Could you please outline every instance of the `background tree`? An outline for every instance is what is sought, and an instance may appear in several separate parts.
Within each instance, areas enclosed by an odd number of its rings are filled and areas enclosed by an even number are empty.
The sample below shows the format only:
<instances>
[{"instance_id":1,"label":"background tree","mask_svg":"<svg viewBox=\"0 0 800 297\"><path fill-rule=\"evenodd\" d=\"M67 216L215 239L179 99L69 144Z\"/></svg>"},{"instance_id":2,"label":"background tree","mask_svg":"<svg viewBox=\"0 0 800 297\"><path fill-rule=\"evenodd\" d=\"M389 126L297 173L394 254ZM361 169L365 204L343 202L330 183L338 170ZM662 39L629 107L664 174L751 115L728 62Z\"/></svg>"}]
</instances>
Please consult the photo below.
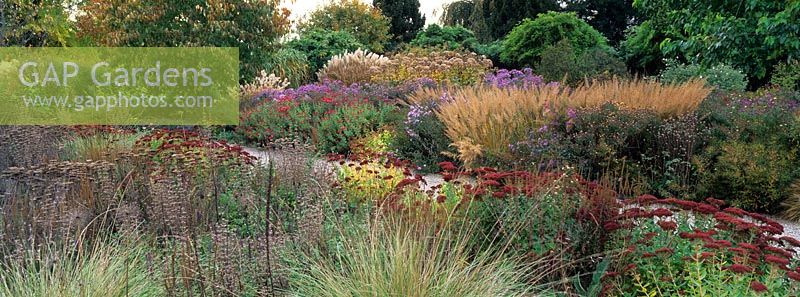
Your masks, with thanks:
<instances>
[{"instance_id":1,"label":"background tree","mask_svg":"<svg viewBox=\"0 0 800 297\"><path fill-rule=\"evenodd\" d=\"M445 8L442 16L442 20L445 25L455 25L459 24L475 32L477 38L482 42L490 42L502 38L516 26L521 21L526 18L535 18L538 14L561 9L557 0L461 0L448 4Z\"/></svg>"},{"instance_id":2,"label":"background tree","mask_svg":"<svg viewBox=\"0 0 800 297\"><path fill-rule=\"evenodd\" d=\"M624 39L626 30L631 26L636 24L639 20L636 11L633 6L633 0L566 0L565 2L567 11L571 11L576 13L578 17L582 19L599 31L609 40L612 45L617 45L620 41Z\"/></svg>"},{"instance_id":3,"label":"background tree","mask_svg":"<svg viewBox=\"0 0 800 297\"><path fill-rule=\"evenodd\" d=\"M390 38L389 32L390 22L389 18L383 15L380 10L368 4L364 4L358 0L340 0L329 4L311 13L309 19L299 25L300 32L305 32L315 30L324 30L343 31L348 33L355 37L359 42L367 46L368 50L378 53L383 53L386 44Z\"/></svg>"},{"instance_id":4,"label":"background tree","mask_svg":"<svg viewBox=\"0 0 800 297\"><path fill-rule=\"evenodd\" d=\"M414 46L425 47L443 47L451 50L459 48L474 50L477 44L477 40L473 32L459 25L453 26L446 26L442 27L436 24L431 24L424 30L419 33L416 38L409 43Z\"/></svg>"},{"instance_id":5,"label":"background tree","mask_svg":"<svg viewBox=\"0 0 800 297\"><path fill-rule=\"evenodd\" d=\"M638 35L631 35L632 40L627 42L628 56L632 58L649 58L655 46L663 58L676 58L683 62L710 67L721 64L729 65L746 72L750 78L751 87L757 87L767 82L769 74L777 63L800 55L800 7L800 0L720 1L662 0L634 0L634 6L647 21L641 25L648 28L633 30ZM634 61L628 64L646 64L646 61Z\"/></svg>"},{"instance_id":6,"label":"background tree","mask_svg":"<svg viewBox=\"0 0 800 297\"><path fill-rule=\"evenodd\" d=\"M534 20L526 19L511 31L503 42L500 59L504 62L519 68L536 65L539 61L541 54L546 48L554 45L562 40L568 40L576 55L580 55L586 50L598 48L607 52L613 51L602 34L572 13L549 12L541 15Z\"/></svg>"},{"instance_id":7,"label":"background tree","mask_svg":"<svg viewBox=\"0 0 800 297\"><path fill-rule=\"evenodd\" d=\"M230 0L208 1L158 0L128 1L123 0L87 0L81 9L85 13L78 17L78 25L81 35L91 39L98 44L108 46L202 46L239 47L241 75L244 80L249 80L269 62L269 57L275 48L275 40L289 31L288 10L278 8L280 0Z\"/></svg>"},{"instance_id":8,"label":"background tree","mask_svg":"<svg viewBox=\"0 0 800 297\"><path fill-rule=\"evenodd\" d=\"M77 42L74 25L69 19L67 8L75 6L75 1L67 0L44 0L36 1L14 0L2 0L0 4L0 46L22 46L31 47L54 46L66 46Z\"/></svg>"},{"instance_id":9,"label":"background tree","mask_svg":"<svg viewBox=\"0 0 800 297\"><path fill-rule=\"evenodd\" d=\"M324 66L331 57L347 52L352 52L360 48L364 49L366 46L358 41L356 38L349 33L344 31L336 31L317 29L304 32L300 37L289 42L287 46L292 49L305 54L310 68L310 73L315 73Z\"/></svg>"},{"instance_id":10,"label":"background tree","mask_svg":"<svg viewBox=\"0 0 800 297\"><path fill-rule=\"evenodd\" d=\"M385 16L390 19L390 32L398 41L407 42L414 38L420 30L425 24L425 18L419 11L420 4L419 0L373 0L373 6L379 8Z\"/></svg>"}]
</instances>

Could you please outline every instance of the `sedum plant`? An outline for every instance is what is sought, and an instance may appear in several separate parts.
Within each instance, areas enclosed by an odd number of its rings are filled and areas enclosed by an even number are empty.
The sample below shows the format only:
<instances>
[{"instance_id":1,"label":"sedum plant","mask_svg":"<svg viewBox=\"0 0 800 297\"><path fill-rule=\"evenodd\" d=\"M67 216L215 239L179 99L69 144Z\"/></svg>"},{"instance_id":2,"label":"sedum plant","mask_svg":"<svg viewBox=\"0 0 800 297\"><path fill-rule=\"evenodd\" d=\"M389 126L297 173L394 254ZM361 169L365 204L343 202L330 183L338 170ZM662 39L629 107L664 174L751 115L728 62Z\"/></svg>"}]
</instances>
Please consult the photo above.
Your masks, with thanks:
<instances>
[{"instance_id":1,"label":"sedum plant","mask_svg":"<svg viewBox=\"0 0 800 297\"><path fill-rule=\"evenodd\" d=\"M482 81L485 75L493 66L492 61L472 52L464 51L444 51L424 49L412 49L412 50L392 56L391 62L386 65L381 73L375 77L376 81L397 83L424 78L429 78L439 83L447 83L457 85L471 85Z\"/></svg>"}]
</instances>

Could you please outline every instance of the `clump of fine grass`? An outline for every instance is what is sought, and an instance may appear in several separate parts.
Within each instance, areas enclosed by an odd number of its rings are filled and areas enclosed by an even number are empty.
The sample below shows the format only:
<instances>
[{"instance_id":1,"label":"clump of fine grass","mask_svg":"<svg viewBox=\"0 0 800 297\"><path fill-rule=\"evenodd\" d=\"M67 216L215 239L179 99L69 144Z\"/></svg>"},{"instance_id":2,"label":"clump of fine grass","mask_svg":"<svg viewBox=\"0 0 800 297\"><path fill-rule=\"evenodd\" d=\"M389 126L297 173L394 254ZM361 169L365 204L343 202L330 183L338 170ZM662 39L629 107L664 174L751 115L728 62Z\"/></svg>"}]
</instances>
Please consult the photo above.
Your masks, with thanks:
<instances>
[{"instance_id":1,"label":"clump of fine grass","mask_svg":"<svg viewBox=\"0 0 800 297\"><path fill-rule=\"evenodd\" d=\"M62 158L66 160L78 161L93 160L101 160L112 161L125 152L130 152L137 139L141 136L141 134L127 133L118 132L120 133L99 133L83 136L77 136L66 140L63 144L63 151Z\"/></svg>"},{"instance_id":2,"label":"clump of fine grass","mask_svg":"<svg viewBox=\"0 0 800 297\"><path fill-rule=\"evenodd\" d=\"M416 222L408 219L388 218L382 221L376 221L364 230L340 230L341 240L328 255L324 249L295 250L289 257L295 264L290 266L290 295L296 296L527 296L532 292L532 288L524 282L530 279L529 269L505 254L500 248L473 249L471 242L475 242L476 233L467 228L437 228L435 224ZM346 228L340 224L337 228Z\"/></svg>"},{"instance_id":3,"label":"clump of fine grass","mask_svg":"<svg viewBox=\"0 0 800 297\"><path fill-rule=\"evenodd\" d=\"M510 157L509 144L516 143L524 138L527 132L548 122L548 117L555 116L558 106L562 106L568 95L567 90L554 85L532 88L504 88L484 87L455 90L451 93L452 99L441 107L437 114L439 118L444 124L446 133L459 153L459 157L466 165L470 165L477 159L485 154L489 154L493 157L501 159Z\"/></svg>"},{"instance_id":4,"label":"clump of fine grass","mask_svg":"<svg viewBox=\"0 0 800 297\"><path fill-rule=\"evenodd\" d=\"M163 286L148 268L146 257L146 249L142 243L124 243L107 240L99 240L88 246L82 246L82 240L75 245L65 243L60 245L53 243L38 249L30 248L23 252L20 259L4 263L0 272L0 296L50 297L55 296L102 296L106 297L125 296L163 296Z\"/></svg>"},{"instance_id":5,"label":"clump of fine grass","mask_svg":"<svg viewBox=\"0 0 800 297\"><path fill-rule=\"evenodd\" d=\"M789 196L783 203L785 209L782 214L782 217L788 220L795 221L800 221L800 179L791 186Z\"/></svg>"},{"instance_id":6,"label":"clump of fine grass","mask_svg":"<svg viewBox=\"0 0 800 297\"><path fill-rule=\"evenodd\" d=\"M664 118L672 117L695 111L699 105L711 92L712 88L707 87L704 79L695 79L679 84L663 84L657 81L640 79L626 80L614 78L606 81L594 81L580 86L572 91L568 99L569 106L574 108L595 107L611 102L623 108L636 109L646 109L654 111Z\"/></svg>"}]
</instances>

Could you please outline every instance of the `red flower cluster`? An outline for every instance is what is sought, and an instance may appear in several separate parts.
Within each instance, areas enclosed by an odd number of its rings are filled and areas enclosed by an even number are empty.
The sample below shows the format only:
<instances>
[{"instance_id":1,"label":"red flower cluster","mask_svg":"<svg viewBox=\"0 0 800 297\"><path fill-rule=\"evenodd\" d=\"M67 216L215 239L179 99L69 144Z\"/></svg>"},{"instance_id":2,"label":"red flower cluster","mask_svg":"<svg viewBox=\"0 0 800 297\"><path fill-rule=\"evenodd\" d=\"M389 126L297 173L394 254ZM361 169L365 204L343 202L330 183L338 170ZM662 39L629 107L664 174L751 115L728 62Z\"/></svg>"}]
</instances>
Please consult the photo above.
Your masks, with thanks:
<instances>
[{"instance_id":1,"label":"red flower cluster","mask_svg":"<svg viewBox=\"0 0 800 297\"><path fill-rule=\"evenodd\" d=\"M640 260L655 257L659 255L671 255L676 252L672 247L674 241L696 241L702 249L695 255L682 257L687 261L699 260L706 261L726 261L725 270L741 274L757 274L770 267L782 269L788 279L800 282L800 267L793 267L793 260L799 257L796 247L800 247L800 240L790 237L775 237L783 232L783 226L763 215L749 212L733 207L725 207L725 201L713 198L706 199L706 203L690 201L673 198L659 199L651 195L644 195L624 201L627 206L615 219L604 224L605 230L613 232L630 244L624 255ZM695 220L713 219L716 224L713 228L678 232L677 238L664 235L679 230L679 225L672 216L679 211L690 212ZM635 233L636 228L626 228L626 226L639 226L649 220L661 228L657 232ZM766 286L759 282L749 284L755 292L763 292L767 290ZM657 244L664 244L667 239L671 246L653 246ZM737 242L725 239L744 239L748 241ZM658 232L659 240L653 240Z\"/></svg>"}]
</instances>

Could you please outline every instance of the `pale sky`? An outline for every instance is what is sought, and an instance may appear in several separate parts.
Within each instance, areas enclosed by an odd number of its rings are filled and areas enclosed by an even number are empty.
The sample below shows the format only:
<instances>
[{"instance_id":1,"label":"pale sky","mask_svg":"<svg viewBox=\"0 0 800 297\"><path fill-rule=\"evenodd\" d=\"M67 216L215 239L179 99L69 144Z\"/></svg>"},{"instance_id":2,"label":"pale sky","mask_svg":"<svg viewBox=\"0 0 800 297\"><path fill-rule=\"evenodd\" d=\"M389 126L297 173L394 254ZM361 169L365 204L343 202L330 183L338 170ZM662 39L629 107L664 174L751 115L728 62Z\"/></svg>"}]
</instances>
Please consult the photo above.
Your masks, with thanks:
<instances>
[{"instance_id":1,"label":"pale sky","mask_svg":"<svg viewBox=\"0 0 800 297\"><path fill-rule=\"evenodd\" d=\"M288 8L292 12L291 19L295 21L302 19L304 16L325 4L332 2L332 0L295 0L294 3L285 3L284 6ZM452 2L454 0L420 0L420 11L426 16L426 24L437 23L443 6L446 3ZM372 4L372 0L360 0L360 1L368 4ZM292 2L288 0L284 2Z\"/></svg>"}]
</instances>

